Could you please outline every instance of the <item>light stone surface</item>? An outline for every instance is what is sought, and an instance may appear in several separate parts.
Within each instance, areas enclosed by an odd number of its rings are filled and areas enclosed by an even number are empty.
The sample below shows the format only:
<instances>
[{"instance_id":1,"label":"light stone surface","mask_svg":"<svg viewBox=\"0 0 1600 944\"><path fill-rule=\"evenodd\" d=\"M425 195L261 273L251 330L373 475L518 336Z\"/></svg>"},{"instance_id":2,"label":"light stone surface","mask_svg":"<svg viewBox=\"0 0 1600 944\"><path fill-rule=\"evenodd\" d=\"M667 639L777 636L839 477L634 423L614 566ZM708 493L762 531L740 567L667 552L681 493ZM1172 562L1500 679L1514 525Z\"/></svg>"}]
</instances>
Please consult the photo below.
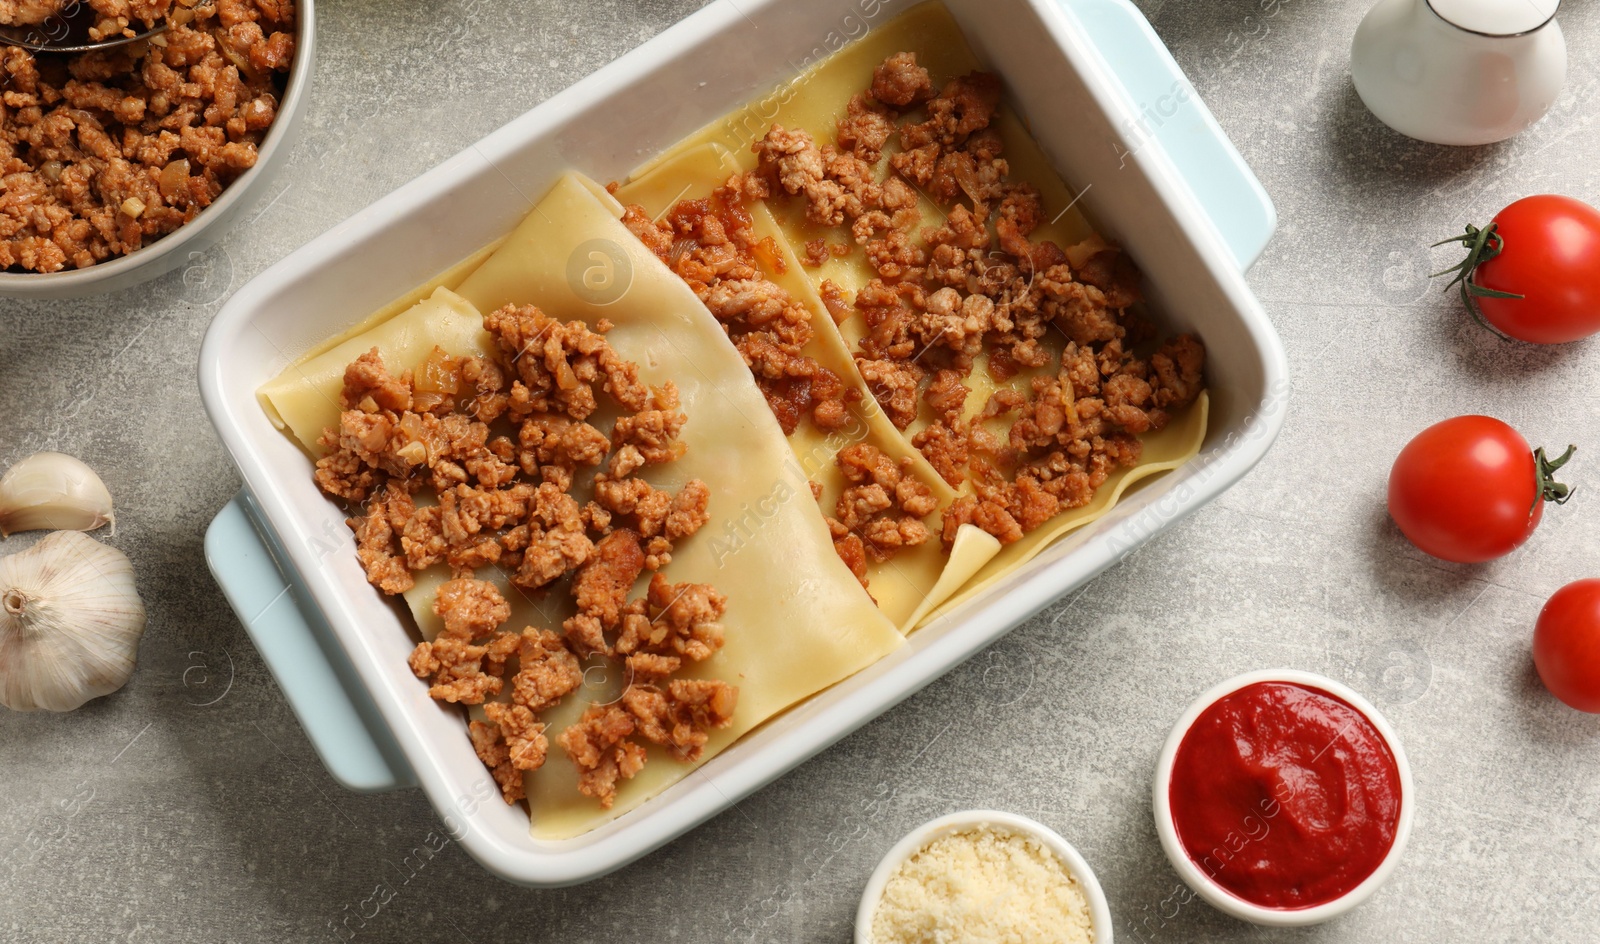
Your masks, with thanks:
<instances>
[{"instance_id":1,"label":"light stone surface","mask_svg":"<svg viewBox=\"0 0 1600 944\"><path fill-rule=\"evenodd\" d=\"M1249 277L1287 346L1294 388L1286 429L1266 461L1241 484L1097 580L819 758L614 878L567 890L531 891L499 882L451 846L414 873L400 863L441 829L420 791L357 797L331 781L206 569L201 534L239 482L203 413L193 378L202 333L229 291L348 215L691 12L699 0L443 0L433 3L330 0L321 7L321 55L305 140L275 189L204 261L145 288L65 304L0 302L0 465L44 447L76 453L101 471L119 503L117 545L134 559L151 620L129 687L67 716L0 712L0 941L343 941L476 942L745 941L847 942L861 885L883 852L910 827L947 811L984 806L1031 814L1073 841L1099 872L1123 941L1593 941L1600 917L1600 721L1564 708L1541 689L1527 653L1533 619L1551 591L1600 569L1600 350L1592 343L1545 349L1503 342L1477 328L1425 275L1455 262L1455 249L1428 246L1530 192L1597 196L1600 9L1571 3L1561 13L1573 60L1568 87L1549 118L1506 145L1458 150L1413 143L1380 126L1361 106L1348 77L1348 46L1365 0L1144 0L1143 8L1277 203L1281 229ZM1279 665L1326 673L1362 689L1402 732L1421 799L1409 852L1388 886L1346 919L1302 932L1254 930L1180 894L1151 825L1148 781L1167 728L1195 694L1231 674ZM1470 569L1433 562L1405 543L1383 512L1384 479L1395 451L1422 425L1466 411L1500 415L1537 443L1581 446L1569 477L1580 488L1521 552Z\"/></svg>"}]
</instances>

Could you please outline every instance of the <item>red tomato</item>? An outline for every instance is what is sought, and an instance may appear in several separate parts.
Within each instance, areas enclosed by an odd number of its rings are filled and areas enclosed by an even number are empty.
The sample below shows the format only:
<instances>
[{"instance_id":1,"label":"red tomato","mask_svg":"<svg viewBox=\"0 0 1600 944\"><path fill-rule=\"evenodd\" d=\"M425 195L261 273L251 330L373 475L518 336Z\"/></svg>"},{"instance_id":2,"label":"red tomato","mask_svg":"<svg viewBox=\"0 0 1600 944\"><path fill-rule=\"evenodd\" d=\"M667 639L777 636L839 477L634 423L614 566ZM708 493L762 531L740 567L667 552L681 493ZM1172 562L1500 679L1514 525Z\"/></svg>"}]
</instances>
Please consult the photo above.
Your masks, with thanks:
<instances>
[{"instance_id":1,"label":"red tomato","mask_svg":"<svg viewBox=\"0 0 1600 944\"><path fill-rule=\"evenodd\" d=\"M1575 709L1600 714L1600 579L1586 579L1569 584L1556 592L1545 605L1537 619L1533 644L1533 656L1537 670L1546 687L1559 699Z\"/></svg>"},{"instance_id":2,"label":"red tomato","mask_svg":"<svg viewBox=\"0 0 1600 944\"><path fill-rule=\"evenodd\" d=\"M1469 309L1475 303L1484 320L1501 332L1519 340L1544 344L1570 342L1600 332L1600 212L1582 201L1559 195L1535 195L1514 202L1502 210L1487 228L1488 236L1480 239L1480 231L1470 226L1461 241L1471 252L1466 262L1452 270L1462 282Z\"/></svg>"},{"instance_id":3,"label":"red tomato","mask_svg":"<svg viewBox=\"0 0 1600 944\"><path fill-rule=\"evenodd\" d=\"M1541 521L1544 501L1565 502L1570 490L1550 477L1571 456L1571 449L1558 460L1545 459L1542 448L1536 454L1512 427L1492 417L1469 415L1445 420L1422 431L1399 454L1391 471L1388 487L1388 510L1400 529L1417 547L1438 558L1461 563L1483 562L1503 556L1524 543Z\"/></svg>"}]
</instances>

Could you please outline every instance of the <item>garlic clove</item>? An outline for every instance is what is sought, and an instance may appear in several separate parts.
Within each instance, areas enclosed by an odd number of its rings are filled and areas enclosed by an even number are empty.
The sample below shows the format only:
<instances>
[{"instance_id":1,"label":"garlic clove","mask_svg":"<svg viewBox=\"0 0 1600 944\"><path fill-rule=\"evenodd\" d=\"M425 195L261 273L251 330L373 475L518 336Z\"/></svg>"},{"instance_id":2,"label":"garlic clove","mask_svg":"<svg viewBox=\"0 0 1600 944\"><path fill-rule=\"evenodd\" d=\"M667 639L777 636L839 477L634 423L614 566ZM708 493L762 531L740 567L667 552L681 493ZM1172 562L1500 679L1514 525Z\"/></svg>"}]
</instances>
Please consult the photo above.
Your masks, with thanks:
<instances>
[{"instance_id":1,"label":"garlic clove","mask_svg":"<svg viewBox=\"0 0 1600 944\"><path fill-rule=\"evenodd\" d=\"M114 515L110 493L98 475L81 460L58 452L40 452L19 461L0 478L0 537L27 530L66 530L89 531L110 523L115 534Z\"/></svg>"},{"instance_id":2,"label":"garlic clove","mask_svg":"<svg viewBox=\"0 0 1600 944\"><path fill-rule=\"evenodd\" d=\"M145 609L136 589L131 562L124 554L76 531L60 531L50 534L28 549L0 559L0 705L16 710L67 711L123 687L133 672L137 647L146 623Z\"/></svg>"}]
</instances>

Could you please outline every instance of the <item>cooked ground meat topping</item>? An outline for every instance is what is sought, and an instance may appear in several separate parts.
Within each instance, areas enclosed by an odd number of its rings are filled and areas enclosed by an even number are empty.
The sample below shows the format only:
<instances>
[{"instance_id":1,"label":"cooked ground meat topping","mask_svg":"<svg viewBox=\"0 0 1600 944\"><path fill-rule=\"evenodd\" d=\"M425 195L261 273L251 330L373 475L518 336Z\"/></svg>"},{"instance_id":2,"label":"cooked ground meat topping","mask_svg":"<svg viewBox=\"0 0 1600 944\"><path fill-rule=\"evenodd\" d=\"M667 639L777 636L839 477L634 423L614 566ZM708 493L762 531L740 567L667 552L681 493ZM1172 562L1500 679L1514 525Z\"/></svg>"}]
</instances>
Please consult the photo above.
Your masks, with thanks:
<instances>
[{"instance_id":1,"label":"cooked ground meat topping","mask_svg":"<svg viewBox=\"0 0 1600 944\"><path fill-rule=\"evenodd\" d=\"M86 0L83 4L97 15L89 31L89 40L96 41L116 36L134 36L138 33L131 27L136 26L147 29L166 19L174 10L174 0ZM69 5L66 0L0 0L0 24L27 26L47 24L53 17L75 15L78 4ZM186 14L178 22L188 22L196 13L197 0L178 0L175 6Z\"/></svg>"},{"instance_id":2,"label":"cooked ground meat topping","mask_svg":"<svg viewBox=\"0 0 1600 944\"><path fill-rule=\"evenodd\" d=\"M545 761L548 743L544 733L545 725L537 721L537 717L533 711L521 705L490 702L484 705L485 714L500 730L501 739L505 746L511 767L518 772L514 777L517 782L521 781L520 772L539 769ZM503 794L508 784L503 783L502 788Z\"/></svg>"},{"instance_id":3,"label":"cooked ground meat topping","mask_svg":"<svg viewBox=\"0 0 1600 944\"><path fill-rule=\"evenodd\" d=\"M554 705L582 684L583 674L578 660L558 633L527 627L519 634L504 633L500 638L515 641L519 668L513 679L513 702L536 713Z\"/></svg>"},{"instance_id":4,"label":"cooked ground meat topping","mask_svg":"<svg viewBox=\"0 0 1600 944\"><path fill-rule=\"evenodd\" d=\"M615 705L591 706L578 722L565 729L558 738L560 745L579 770L579 789L583 794L598 799L603 808L609 808L615 801L618 781L633 778L643 767L647 758L644 747L629 738L638 730L634 717L624 706Z\"/></svg>"},{"instance_id":5,"label":"cooked ground meat topping","mask_svg":"<svg viewBox=\"0 0 1600 944\"><path fill-rule=\"evenodd\" d=\"M633 778L644 765L647 751L635 738L662 745L675 760L694 763L702 757L711 731L730 725L737 702L738 688L719 680L675 679L660 685L660 675L641 674L636 667L645 663L638 656L629 660L631 680L616 704L590 707L579 722L566 728L557 740L579 770L579 791L598 800L605 809L614 804L618 781Z\"/></svg>"},{"instance_id":6,"label":"cooked ground meat topping","mask_svg":"<svg viewBox=\"0 0 1600 944\"><path fill-rule=\"evenodd\" d=\"M893 108L902 109L915 106L934 96L934 90L930 75L926 69L918 65L913 52L901 52L888 57L884 62L875 68L870 89L871 97Z\"/></svg>"},{"instance_id":7,"label":"cooked ground meat topping","mask_svg":"<svg viewBox=\"0 0 1600 944\"><path fill-rule=\"evenodd\" d=\"M522 774L511 761L511 750L503 729L499 724L493 721L487 723L472 719L468 726L470 740L479 759L491 772L494 779L501 789L504 801L508 804L513 804L525 799L525 788Z\"/></svg>"},{"instance_id":8,"label":"cooked ground meat topping","mask_svg":"<svg viewBox=\"0 0 1600 944\"><path fill-rule=\"evenodd\" d=\"M33 54L18 47L0 46L0 270L47 272L87 266L140 248L192 220L257 160L258 148L275 117L294 52L295 8L291 0L175 0L89 0L98 17L91 38L134 33L164 20L172 25L164 34L114 49L74 54ZM0 3L0 22L40 23L62 5L44 0L5 0Z\"/></svg>"},{"instance_id":9,"label":"cooked ground meat topping","mask_svg":"<svg viewBox=\"0 0 1600 944\"><path fill-rule=\"evenodd\" d=\"M700 760L711 730L730 725L737 702L737 689L719 680L674 679L663 689L651 684L633 684L623 693L622 704L635 719L637 733L648 740L666 747L669 754L680 761L691 762Z\"/></svg>"},{"instance_id":10,"label":"cooked ground meat topping","mask_svg":"<svg viewBox=\"0 0 1600 944\"><path fill-rule=\"evenodd\" d=\"M726 597L708 584L670 584L660 573L652 575L647 596L631 602L624 610L622 633L616 642L616 651L628 655L643 653L686 659L695 662L706 660L723 646L724 629L720 621L726 609Z\"/></svg>"},{"instance_id":11,"label":"cooked ground meat topping","mask_svg":"<svg viewBox=\"0 0 1600 944\"><path fill-rule=\"evenodd\" d=\"M775 125L754 147L760 161L756 173L770 185L770 189L793 195L804 194L807 204L807 218L818 225L837 226L882 206L883 188L876 180L872 165L853 153L840 151L832 145L817 146L806 131L787 131L779 125ZM875 148L870 151L876 158L879 151Z\"/></svg>"},{"instance_id":12,"label":"cooked ground meat topping","mask_svg":"<svg viewBox=\"0 0 1600 944\"><path fill-rule=\"evenodd\" d=\"M66 0L0 0L0 25L26 26L43 24L48 18L59 13Z\"/></svg>"},{"instance_id":13,"label":"cooked ground meat topping","mask_svg":"<svg viewBox=\"0 0 1600 944\"><path fill-rule=\"evenodd\" d=\"M753 147L759 166L741 191L768 199L801 199L812 224L847 227L877 276L850 298L835 283L822 284L824 303L837 323L858 315L865 330L854 354L859 373L891 422L912 434L912 442L951 487L970 483L970 493L945 509L940 531L947 548L961 523L972 523L1009 544L1064 510L1084 506L1112 473L1140 460L1139 434L1158 430L1197 396L1203 386L1204 348L1191 334L1174 337L1144 359L1132 351L1153 332L1131 308L1141 303L1140 274L1125 254L1095 237L1066 249L1030 237L1046 220L1039 192L1030 182L1012 180L1000 133L992 126L1003 95L999 77L981 72L955 77L936 92L930 77L911 53L898 53L877 66L869 89L853 98L837 122L836 143L816 143L808 133L776 125ZM830 521L837 551L860 578L868 562L926 538L919 517L853 457L840 455L851 481ZM998 383L1032 371L1026 390L1002 388L977 416L968 416L971 371L980 363ZM924 228L918 193L940 207L940 225ZM807 260L820 265L825 238L808 247ZM1008 431L994 425L1005 416L1015 416Z\"/></svg>"},{"instance_id":14,"label":"cooked ground meat topping","mask_svg":"<svg viewBox=\"0 0 1600 944\"><path fill-rule=\"evenodd\" d=\"M556 740L580 769L580 789L609 808L618 783L637 774L646 756L636 737L659 744L680 761L698 760L711 730L729 725L738 689L723 682L671 679L684 664L707 659L723 645L726 598L708 584L670 584L660 572L677 546L709 521L710 489L696 478L674 492L655 488L636 473L680 459L686 448L679 437L686 422L674 385L649 388L604 337L610 324L561 323L532 306L507 306L483 317L496 346L492 357L454 357L437 348L415 369L395 375L374 348L347 365L340 397L341 419L318 440L328 453L316 463L315 480L327 494L352 506L358 556L372 584L391 596L415 586L414 571L447 564L454 578L440 585L432 606L444 627L434 639L417 644L408 664L439 701L481 706L487 721L473 720L468 733L509 804L523 798L522 776L544 764L549 744L540 715L583 686L583 657L612 656L624 661L628 679L617 707L594 708ZM549 593L562 583L579 611L557 630L508 626L513 613L504 591ZM590 423L603 397L621 411L608 434ZM582 506L570 491L587 478L595 499ZM644 570L655 571L645 593L630 602L629 595ZM477 576L492 567L505 584Z\"/></svg>"},{"instance_id":15,"label":"cooked ground meat topping","mask_svg":"<svg viewBox=\"0 0 1600 944\"><path fill-rule=\"evenodd\" d=\"M682 200L655 222L638 206L627 207L623 223L691 286L733 338L787 434L807 415L824 431L843 425L852 389L801 351L813 333L807 310L761 272L781 269L776 250L753 237L748 201L800 199L810 224L846 228L853 245L818 237L805 244L802 264L815 267L859 249L877 275L854 296L826 279L819 287L824 306L836 324L858 315L865 330L854 353L856 369L884 413L949 485L971 492L945 509L939 530L947 548L962 523L972 523L1010 544L1059 513L1088 503L1111 473L1140 461L1139 435L1162 428L1203 386L1204 348L1192 335L1178 336L1144 360L1132 352L1154 332L1133 308L1141 302L1140 274L1124 253L1095 237L1066 249L1031 236L1046 221L1039 190L1029 182L1012 180L995 120L1004 90L997 76L981 72L955 77L938 90L913 53L902 52L878 65L868 89L852 97L837 120L833 143L775 124L754 146L756 171L732 177L708 198ZM865 585L868 564L927 541L931 494L906 507L881 481L852 478L827 518L837 553ZM609 484L596 491L602 509L649 527L666 501L643 485ZM977 417L969 409L972 371L981 364L998 384L1031 372L1025 388L1001 388ZM919 196L939 206L940 225L925 228ZM857 460L841 454L838 461L849 477Z\"/></svg>"},{"instance_id":16,"label":"cooked ground meat topping","mask_svg":"<svg viewBox=\"0 0 1600 944\"><path fill-rule=\"evenodd\" d=\"M605 628L620 620L621 630L611 651L625 656L626 683L616 705L591 707L580 722L564 731L558 740L580 772L579 790L608 808L614 803L617 781L631 778L642 766L645 754L636 737L661 745L678 761L698 762L712 730L729 726L737 703L738 688L720 680L667 679L687 662L700 662L712 656L724 643L722 619L727 598L708 584L670 584L661 573L653 574L646 594L611 611L609 604L620 602L620 596L608 593L604 612L594 612L592 618ZM642 566L636 540L621 542L628 550L614 555L624 569L636 576ZM603 622L614 612L618 620Z\"/></svg>"},{"instance_id":17,"label":"cooked ground meat topping","mask_svg":"<svg viewBox=\"0 0 1600 944\"><path fill-rule=\"evenodd\" d=\"M744 200L766 194L764 180L735 176L708 198L679 201L657 222L638 206L628 206L621 221L690 286L724 328L746 362L785 433L792 434L806 417L822 430L839 429L848 422L847 406L858 396L840 377L801 351L813 335L810 312L762 272L782 272L783 258L770 236L757 241ZM825 243L816 252L828 253Z\"/></svg>"},{"instance_id":18,"label":"cooked ground meat topping","mask_svg":"<svg viewBox=\"0 0 1600 944\"><path fill-rule=\"evenodd\" d=\"M842 554L855 572L858 558L852 537L857 539L862 554L871 561L880 562L890 559L897 551L925 543L931 535L923 520L936 509L937 503L928 487L909 473L912 460L904 458L897 462L871 444L857 443L842 449L835 458L848 485L836 501L834 518L829 522L837 546L842 539L850 545ZM856 575L865 584L864 572Z\"/></svg>"}]
</instances>

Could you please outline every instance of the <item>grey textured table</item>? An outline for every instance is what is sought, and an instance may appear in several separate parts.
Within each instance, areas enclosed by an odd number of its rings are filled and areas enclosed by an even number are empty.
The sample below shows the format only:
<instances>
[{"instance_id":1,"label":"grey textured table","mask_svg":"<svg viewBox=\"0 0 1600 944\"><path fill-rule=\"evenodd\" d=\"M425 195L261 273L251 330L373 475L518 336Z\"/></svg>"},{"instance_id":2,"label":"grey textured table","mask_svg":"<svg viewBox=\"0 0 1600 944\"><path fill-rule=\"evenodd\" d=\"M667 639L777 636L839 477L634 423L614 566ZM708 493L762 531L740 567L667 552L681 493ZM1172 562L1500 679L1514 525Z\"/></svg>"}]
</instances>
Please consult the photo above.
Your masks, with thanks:
<instances>
[{"instance_id":1,"label":"grey textured table","mask_svg":"<svg viewBox=\"0 0 1600 944\"><path fill-rule=\"evenodd\" d=\"M1386 130L1363 110L1348 77L1348 45L1366 0L1145 0L1142 6L1276 201L1282 225L1250 279L1287 345L1295 389L1286 429L1266 461L1238 487L968 664L768 789L613 878L562 891L531 891L498 882L451 845L414 874L401 861L443 833L419 791L365 797L345 793L328 777L205 568L202 529L239 484L200 407L193 374L201 336L227 293L306 240L693 10L698 0L449 0L433 4L333 0L322 7L321 53L306 142L252 219L189 270L119 295L53 305L0 302L0 465L43 447L76 453L102 471L120 506L116 545L132 556L151 617L136 676L126 689L70 715L0 713L0 941L334 941L349 938L422 942L847 941L861 885L882 852L909 827L948 811L984 805L1032 814L1074 841L1099 871L1123 941L1592 941L1600 924L1600 720L1570 711L1542 691L1527 655L1532 622L1546 596L1567 581L1600 573L1600 346L1541 349L1501 342L1477 328L1425 278L1456 256L1428 245L1527 193L1558 192L1598 200L1600 10L1572 3L1561 14L1573 59L1568 89L1543 123L1503 146L1457 150L1417 144ZM1376 700L1407 742L1421 800L1410 849L1390 884L1345 920L1298 933L1257 930L1179 898L1149 817L1149 778L1165 731L1193 695L1230 674L1278 665L1341 677ZM1422 425L1465 411L1498 414L1539 444L1581 444L1571 475L1580 492L1510 559L1471 569L1436 563L1405 544L1382 510L1384 480L1394 453Z\"/></svg>"}]
</instances>

